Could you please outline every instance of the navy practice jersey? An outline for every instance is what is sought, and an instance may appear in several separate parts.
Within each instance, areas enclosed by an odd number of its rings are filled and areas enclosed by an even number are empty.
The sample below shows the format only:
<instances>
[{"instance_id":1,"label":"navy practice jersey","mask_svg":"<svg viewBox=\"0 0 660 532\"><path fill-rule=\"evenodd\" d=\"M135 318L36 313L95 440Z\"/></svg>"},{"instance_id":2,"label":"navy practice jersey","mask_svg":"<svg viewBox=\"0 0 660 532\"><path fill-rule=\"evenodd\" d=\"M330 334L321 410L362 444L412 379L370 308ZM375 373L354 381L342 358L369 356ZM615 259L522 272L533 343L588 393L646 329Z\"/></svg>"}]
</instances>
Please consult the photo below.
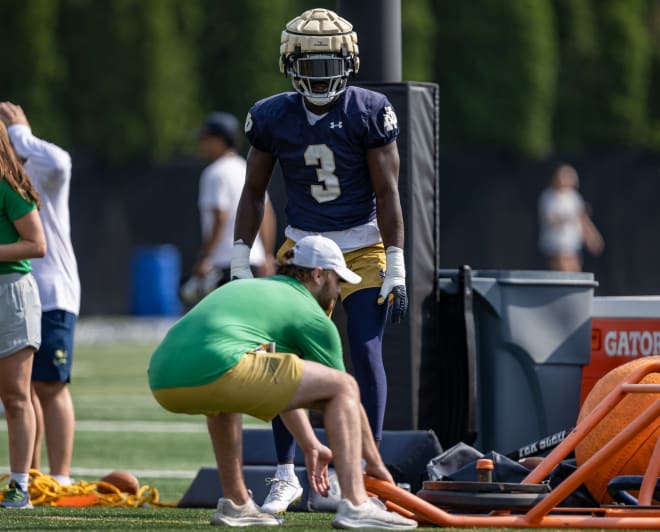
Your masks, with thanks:
<instances>
[{"instance_id":1,"label":"navy practice jersey","mask_svg":"<svg viewBox=\"0 0 660 532\"><path fill-rule=\"evenodd\" d=\"M257 102L249 111L245 126L246 135L255 148L272 154L279 162L285 182L287 199L286 212L288 222L292 227L308 231L320 232L344 230L370 222L376 217L375 200L366 159L366 150L382 146L395 140L399 132L396 115L391 104L383 94L357 87L348 87L325 116L313 125L309 124L301 95L295 92L281 93Z\"/></svg>"}]
</instances>

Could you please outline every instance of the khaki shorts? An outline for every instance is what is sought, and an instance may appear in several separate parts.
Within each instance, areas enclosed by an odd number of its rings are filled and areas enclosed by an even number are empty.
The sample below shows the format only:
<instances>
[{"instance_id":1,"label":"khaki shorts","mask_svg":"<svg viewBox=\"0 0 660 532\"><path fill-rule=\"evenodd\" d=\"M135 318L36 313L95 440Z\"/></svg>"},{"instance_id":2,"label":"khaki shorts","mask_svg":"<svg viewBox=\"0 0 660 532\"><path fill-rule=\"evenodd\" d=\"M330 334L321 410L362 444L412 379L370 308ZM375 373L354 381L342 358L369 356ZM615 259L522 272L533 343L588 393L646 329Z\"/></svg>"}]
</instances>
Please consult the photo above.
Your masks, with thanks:
<instances>
[{"instance_id":1,"label":"khaki shorts","mask_svg":"<svg viewBox=\"0 0 660 532\"><path fill-rule=\"evenodd\" d=\"M359 290L369 288L379 288L382 286L386 267L386 255L383 242L374 244L352 251L344 253L344 257L347 267L362 277L362 281L358 284L353 284L345 282L340 282L341 290L341 299L344 300L353 293ZM277 259L279 260L283 257L284 253L294 246L295 242L287 238L277 252Z\"/></svg>"},{"instance_id":2,"label":"khaki shorts","mask_svg":"<svg viewBox=\"0 0 660 532\"><path fill-rule=\"evenodd\" d=\"M0 275L0 325L0 358L8 357L27 347L39 348L41 343L41 304L37 284L32 274L12 273Z\"/></svg>"},{"instance_id":3,"label":"khaki shorts","mask_svg":"<svg viewBox=\"0 0 660 532\"><path fill-rule=\"evenodd\" d=\"M292 399L302 380L304 361L296 355L281 353L268 353L260 351L246 353L236 366L232 368L215 381L205 385L153 390L154 398L167 410L178 413L201 414L214 417L220 413L244 413L265 421L269 421L280 413Z\"/></svg>"}]
</instances>

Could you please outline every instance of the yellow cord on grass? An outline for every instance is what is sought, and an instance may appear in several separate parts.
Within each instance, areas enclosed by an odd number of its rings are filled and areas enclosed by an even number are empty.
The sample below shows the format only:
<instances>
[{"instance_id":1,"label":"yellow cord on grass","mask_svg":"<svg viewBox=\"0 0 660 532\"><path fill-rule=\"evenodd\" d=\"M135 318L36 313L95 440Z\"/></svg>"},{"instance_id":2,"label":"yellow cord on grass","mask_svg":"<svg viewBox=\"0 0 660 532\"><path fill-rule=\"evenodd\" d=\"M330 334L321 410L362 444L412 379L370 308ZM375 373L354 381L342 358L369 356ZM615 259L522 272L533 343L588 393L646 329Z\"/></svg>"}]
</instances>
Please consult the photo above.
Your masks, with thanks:
<instances>
[{"instance_id":1,"label":"yellow cord on grass","mask_svg":"<svg viewBox=\"0 0 660 532\"><path fill-rule=\"evenodd\" d=\"M29 487L30 499L33 505L58 506L65 502L67 498L79 497L79 500L85 501L85 497L79 496L88 496L87 502L79 505L80 506L123 507L176 507L178 503L165 503L160 501L158 489L147 485L142 486L135 495L120 491L116 486L99 480L91 482L81 481L70 485L64 486L51 476L42 473L35 469L31 469ZM0 477L0 483L10 477L6 474ZM4 497L4 493L0 493L0 500ZM99 486L103 492L99 491Z\"/></svg>"}]
</instances>

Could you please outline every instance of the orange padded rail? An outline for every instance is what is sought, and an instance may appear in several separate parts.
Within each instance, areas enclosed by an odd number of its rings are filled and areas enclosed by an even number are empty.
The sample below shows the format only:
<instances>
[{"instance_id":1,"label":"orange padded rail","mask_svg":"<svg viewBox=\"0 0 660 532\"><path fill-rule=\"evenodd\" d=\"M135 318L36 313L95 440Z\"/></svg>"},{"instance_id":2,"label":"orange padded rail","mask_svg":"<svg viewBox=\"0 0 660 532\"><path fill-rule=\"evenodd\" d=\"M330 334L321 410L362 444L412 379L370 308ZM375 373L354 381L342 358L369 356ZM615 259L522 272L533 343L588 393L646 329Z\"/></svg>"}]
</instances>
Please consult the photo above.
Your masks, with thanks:
<instances>
[{"instance_id":1,"label":"orange padded rail","mask_svg":"<svg viewBox=\"0 0 660 532\"><path fill-rule=\"evenodd\" d=\"M652 505L654 488L660 471L660 437L656 444L641 484L639 496L639 506L583 508L557 508L587 477L643 430L660 415L660 400L659 398L633 420L618 434L527 512L518 514L507 514L502 512L487 514L461 514L449 513L414 495L387 482L365 475L365 483L367 490L392 503L413 514L420 520L445 527L568 528L603 529L631 529L660 530L660 507ZM660 361L641 367L631 373L603 399L599 405L524 479L522 483L539 483L545 479L552 469L571 453L575 447L622 398L631 393L647 393L660 394L660 384L638 384L648 373L660 373Z\"/></svg>"}]
</instances>

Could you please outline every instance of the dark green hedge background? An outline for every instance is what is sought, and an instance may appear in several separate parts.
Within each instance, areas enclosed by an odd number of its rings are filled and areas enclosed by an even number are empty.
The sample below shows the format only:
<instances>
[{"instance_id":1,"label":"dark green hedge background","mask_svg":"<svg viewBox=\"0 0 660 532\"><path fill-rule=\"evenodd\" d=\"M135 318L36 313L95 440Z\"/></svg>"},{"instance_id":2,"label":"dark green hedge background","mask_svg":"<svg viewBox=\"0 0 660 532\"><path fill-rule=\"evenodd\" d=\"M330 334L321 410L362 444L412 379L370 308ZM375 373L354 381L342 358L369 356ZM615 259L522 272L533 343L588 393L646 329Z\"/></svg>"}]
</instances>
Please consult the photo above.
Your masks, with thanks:
<instances>
[{"instance_id":1,"label":"dark green hedge background","mask_svg":"<svg viewBox=\"0 0 660 532\"><path fill-rule=\"evenodd\" d=\"M660 160L660 0L402 0L403 80L436 82L440 90L440 261L444 269L469 264L476 269L541 269L546 266L537 248L537 197L549 179L553 161L563 159L577 166L582 190L607 244L601 257L585 256L585 270L596 274L598 295L660 294L660 251L656 245L660 216L657 206ZM243 118L253 101L292 87L277 69L280 34L287 21L310 7L337 8L333 0L0 0L0 99L23 104L36 134L61 144L73 154L74 184L71 191L72 234L83 286L82 314L124 314L130 312L135 280L132 261L137 247L171 243L180 250L183 275L191 268L200 242L196 184L204 164L197 156L193 131L210 110L226 110ZM277 205L284 225L283 205Z\"/></svg>"},{"instance_id":2,"label":"dark green hedge background","mask_svg":"<svg viewBox=\"0 0 660 532\"><path fill-rule=\"evenodd\" d=\"M242 117L255 100L291 87L277 69L279 35L286 22L308 7L336 8L336 2L299 0L0 0L0 66L0 98L22 103L36 131L74 150L117 166L139 159L161 161L192 149L191 131L210 109L225 109ZM402 0L404 80L439 82L441 92L442 123L441 140L443 152L460 153L489 151L538 160L557 152L574 153L613 147L636 147L660 151L660 104L657 97L660 78L660 0Z\"/></svg>"}]
</instances>

